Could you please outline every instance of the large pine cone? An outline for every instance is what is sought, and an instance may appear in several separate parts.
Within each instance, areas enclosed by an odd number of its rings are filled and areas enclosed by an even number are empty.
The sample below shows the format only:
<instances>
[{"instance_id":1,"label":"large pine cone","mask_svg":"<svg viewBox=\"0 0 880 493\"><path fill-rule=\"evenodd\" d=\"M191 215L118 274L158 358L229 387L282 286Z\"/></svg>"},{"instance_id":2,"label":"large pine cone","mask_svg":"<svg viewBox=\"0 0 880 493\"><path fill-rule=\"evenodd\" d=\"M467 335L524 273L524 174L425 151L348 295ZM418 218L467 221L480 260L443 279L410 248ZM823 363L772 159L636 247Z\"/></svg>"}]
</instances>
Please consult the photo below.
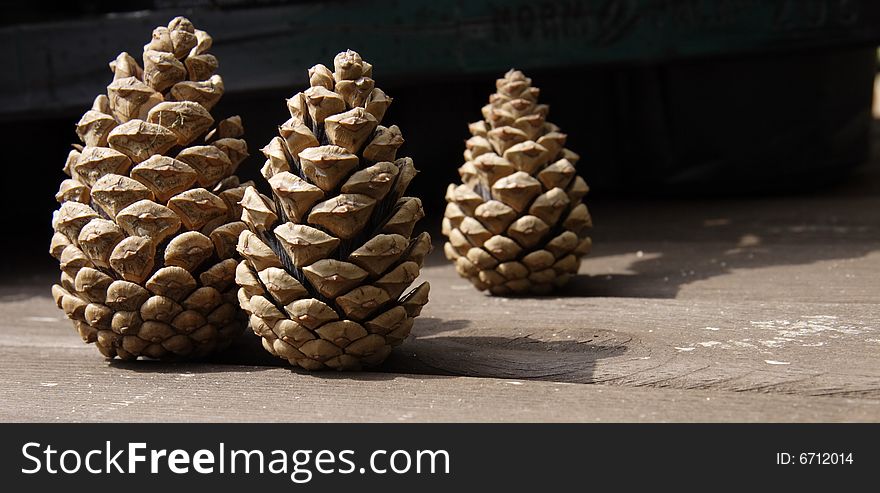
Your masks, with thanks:
<instances>
[{"instance_id":1,"label":"large pine cone","mask_svg":"<svg viewBox=\"0 0 880 493\"><path fill-rule=\"evenodd\" d=\"M587 233L592 226L590 214L581 199L589 191L585 181L576 174L575 165L579 156L564 147L566 137L557 126L545 121L549 107L537 103L539 91L521 72L512 70L496 81L497 92L490 97L490 103L482 108L484 119L468 126L472 136L466 143L465 164L459 168L463 184L449 186L446 194L447 204L441 230L449 239L443 247L447 258L455 263L457 272L478 288L498 295L528 293L545 294L564 284L578 271L581 257L590 251L591 240Z\"/></svg>"},{"instance_id":2,"label":"large pine cone","mask_svg":"<svg viewBox=\"0 0 880 493\"><path fill-rule=\"evenodd\" d=\"M246 188L233 173L247 154L240 118L235 116L216 123L210 112L224 92L221 76L213 74L218 62L210 53L211 37L180 16L156 30L143 52L143 69L129 53L122 53L110 65L115 79L76 125L83 145L74 145L63 170L71 177L63 181L56 197L62 205L53 218L54 233L49 252L61 262L61 283L52 287L54 298L73 323L85 342L94 342L105 356L132 359L142 355L153 358L202 356L224 347L243 331L244 321L237 302L234 278L236 262L233 258L238 235L245 228L238 203Z\"/></svg>"},{"instance_id":3,"label":"large pine cone","mask_svg":"<svg viewBox=\"0 0 880 493\"><path fill-rule=\"evenodd\" d=\"M398 127L379 125L392 99L373 84L372 66L351 50L335 56L333 72L320 63L309 70L311 87L287 100L291 118L279 127L280 133L263 150L267 160L262 172L272 189L272 198L260 194L253 188L248 188L242 201L243 219L249 228L239 238L238 250L244 258L236 272L241 307L250 314L250 325L270 353L306 369L357 369L382 363L394 346L403 342L428 298L429 284L425 282L403 295L419 274L425 256L432 248L428 233L412 236L415 223L424 216L420 199L403 195L416 172L412 159L395 157L404 140Z\"/></svg>"}]
</instances>

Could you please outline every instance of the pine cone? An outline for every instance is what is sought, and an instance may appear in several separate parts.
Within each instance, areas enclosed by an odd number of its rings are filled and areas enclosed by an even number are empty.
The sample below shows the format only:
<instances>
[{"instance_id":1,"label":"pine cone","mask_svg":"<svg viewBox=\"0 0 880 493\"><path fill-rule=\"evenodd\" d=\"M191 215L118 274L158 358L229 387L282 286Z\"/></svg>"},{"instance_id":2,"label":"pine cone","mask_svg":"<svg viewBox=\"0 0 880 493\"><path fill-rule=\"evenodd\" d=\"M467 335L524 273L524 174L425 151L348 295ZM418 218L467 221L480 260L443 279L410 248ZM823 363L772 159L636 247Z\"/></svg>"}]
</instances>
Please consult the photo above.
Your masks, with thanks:
<instances>
[{"instance_id":1,"label":"pine cone","mask_svg":"<svg viewBox=\"0 0 880 493\"><path fill-rule=\"evenodd\" d=\"M279 134L262 151L268 159L261 171L272 189L272 199L251 188L247 189L242 200L243 220L249 226L239 237L238 250L245 260L238 265L236 276L241 307L250 314L250 326L269 352L305 369L354 369L379 364L407 337L429 294L428 282L402 295L416 278L432 243L427 233L412 237L414 225L424 215L420 199L403 196L416 171L411 158L396 158L397 149L404 143L399 127L379 125L392 99L373 84L372 66L351 50L335 56L334 71L320 64L309 69L310 87L287 101L291 117L279 129Z\"/></svg>"},{"instance_id":2,"label":"pine cone","mask_svg":"<svg viewBox=\"0 0 880 493\"><path fill-rule=\"evenodd\" d=\"M449 238L444 247L445 256L455 263L457 272L480 290L487 290L496 295L528 293L545 294L563 285L578 271L581 257L589 252L592 244L586 233L592 226L590 214L581 199L588 191L588 185L576 173L574 165L580 156L564 147L566 137L557 126L546 121L547 105L537 104L539 90L519 71L512 70L496 81L497 91L482 109L484 120L468 125L472 136L466 143L465 162L459 169L463 184L449 186L446 194L447 206L442 224L442 233Z\"/></svg>"},{"instance_id":3,"label":"pine cone","mask_svg":"<svg viewBox=\"0 0 880 493\"><path fill-rule=\"evenodd\" d=\"M179 16L166 27L157 27L143 52L143 68L126 52L109 64L115 79L76 125L76 131L84 145L74 145L63 170L71 177L62 182L56 198L62 205L54 215L50 253L61 262L61 283L52 287L53 296L86 342L94 342L105 356L133 359L143 355L151 358L198 357L224 347L243 331L245 321L238 307L235 285L235 246L240 232L245 229L238 203L247 184L240 184L234 172L247 153L241 122L237 116L215 123L210 111L224 93L222 77L213 74L218 60L208 52L213 39Z\"/></svg>"}]
</instances>

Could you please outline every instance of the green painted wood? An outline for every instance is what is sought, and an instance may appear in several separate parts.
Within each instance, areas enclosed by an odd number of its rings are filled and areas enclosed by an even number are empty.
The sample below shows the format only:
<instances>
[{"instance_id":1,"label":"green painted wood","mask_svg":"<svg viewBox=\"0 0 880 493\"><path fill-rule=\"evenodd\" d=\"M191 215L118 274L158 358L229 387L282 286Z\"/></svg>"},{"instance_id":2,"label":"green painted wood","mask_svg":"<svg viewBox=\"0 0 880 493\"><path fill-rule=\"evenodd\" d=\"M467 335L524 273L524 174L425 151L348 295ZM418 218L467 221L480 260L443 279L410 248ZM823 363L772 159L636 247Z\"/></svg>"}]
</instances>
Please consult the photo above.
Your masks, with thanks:
<instances>
[{"instance_id":1,"label":"green painted wood","mask_svg":"<svg viewBox=\"0 0 880 493\"><path fill-rule=\"evenodd\" d=\"M599 63L654 63L687 58L756 51L815 48L825 46L880 42L880 3L867 0L728 0L713 2L694 0L528 0L496 1L430 0L399 2L377 0L357 2L312 2L256 8L247 6L249 2L220 2L221 9L210 8L197 1L159 2L168 8L146 12L110 14L95 18L0 28L0 57L5 69L0 75L0 116L7 118L81 110L111 79L105 64L123 49L138 55L154 26L166 23L174 15L184 14L215 37L215 54L220 58L222 74L229 92L285 88L304 83L304 69L318 62L330 63L333 55L345 47L358 50L378 67L376 75L386 81L408 76L439 77L450 75L496 73L515 65L523 69L558 67Z\"/></svg>"}]
</instances>

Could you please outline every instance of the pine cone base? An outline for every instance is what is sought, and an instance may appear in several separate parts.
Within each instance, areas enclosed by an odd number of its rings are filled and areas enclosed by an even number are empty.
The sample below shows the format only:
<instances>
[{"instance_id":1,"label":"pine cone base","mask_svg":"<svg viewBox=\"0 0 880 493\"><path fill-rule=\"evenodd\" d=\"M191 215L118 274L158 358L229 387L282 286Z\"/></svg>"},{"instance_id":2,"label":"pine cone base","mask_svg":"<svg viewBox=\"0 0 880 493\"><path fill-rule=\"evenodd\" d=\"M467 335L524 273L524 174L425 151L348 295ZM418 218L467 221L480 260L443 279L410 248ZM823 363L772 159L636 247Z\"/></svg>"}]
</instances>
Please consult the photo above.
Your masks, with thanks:
<instances>
[{"instance_id":1,"label":"pine cone base","mask_svg":"<svg viewBox=\"0 0 880 493\"><path fill-rule=\"evenodd\" d=\"M204 357L226 348L242 333L246 323L243 314L239 309L235 289L227 289L222 293L214 287L201 288L199 300L188 298L181 305L169 298L136 290L127 297L120 297L102 302L91 302L75 291L71 292L59 285L53 285L52 291L56 304L63 309L84 342L94 343L101 354L109 358L117 357L123 360L132 360L142 356L154 359L191 359ZM116 310L107 304L115 305Z\"/></svg>"},{"instance_id":2,"label":"pine cone base","mask_svg":"<svg viewBox=\"0 0 880 493\"><path fill-rule=\"evenodd\" d=\"M522 261L499 262L493 267L480 267L468 257L447 249L447 258L454 261L457 273L472 283L478 290L487 291L494 295L522 295L526 294L545 295L565 286L578 271L581 263L581 257L585 254L574 250L559 258L543 249L530 252L549 259L549 266L545 265L527 267ZM585 243L581 246L589 248L589 243Z\"/></svg>"},{"instance_id":3,"label":"pine cone base","mask_svg":"<svg viewBox=\"0 0 880 493\"><path fill-rule=\"evenodd\" d=\"M392 348L401 344L409 335L415 319L427 301L429 283L423 283L407 297L391 305L385 305L375 311L367 308L371 313L370 318L357 321L338 314L330 305L314 298L304 298L283 306L262 286L240 287L238 294L242 308L249 316L249 325L255 334L262 338L262 344L266 351L296 366L309 370L359 370L381 364L391 352ZM257 272L248 261L242 261L238 270L258 279L266 278L266 271ZM366 305L374 305L374 301L367 301Z\"/></svg>"}]
</instances>

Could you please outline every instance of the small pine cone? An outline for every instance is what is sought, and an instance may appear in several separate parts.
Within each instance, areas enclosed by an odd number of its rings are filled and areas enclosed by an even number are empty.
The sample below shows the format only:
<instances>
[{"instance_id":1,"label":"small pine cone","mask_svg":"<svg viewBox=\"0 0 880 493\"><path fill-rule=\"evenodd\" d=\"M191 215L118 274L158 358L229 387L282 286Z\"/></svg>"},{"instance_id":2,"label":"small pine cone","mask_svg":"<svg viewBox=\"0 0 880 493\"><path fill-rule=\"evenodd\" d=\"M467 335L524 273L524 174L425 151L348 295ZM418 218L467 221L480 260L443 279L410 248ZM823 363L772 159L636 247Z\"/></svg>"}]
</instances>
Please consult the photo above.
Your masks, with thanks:
<instances>
[{"instance_id":1,"label":"small pine cone","mask_svg":"<svg viewBox=\"0 0 880 493\"><path fill-rule=\"evenodd\" d=\"M455 264L456 271L479 289L498 295L530 293L545 294L565 284L578 270L581 257L590 252L592 220L582 198L589 190L584 180L576 174L575 165L579 156L564 147L566 136L554 125L546 121L548 107L537 102L539 92L521 72L512 70L496 81L497 91L482 109L484 119L468 126L472 137L466 141L465 162L458 170L463 183L449 185L446 195L447 205L442 224L442 232L448 239L444 246L445 256Z\"/></svg>"},{"instance_id":2,"label":"small pine cone","mask_svg":"<svg viewBox=\"0 0 880 493\"><path fill-rule=\"evenodd\" d=\"M235 247L240 232L245 229L238 203L246 186L232 173L247 154L240 118L234 116L216 123L209 111L223 94L222 78L213 74L217 60L207 52L212 38L196 28L181 16L154 30L152 41L144 48L143 69L131 55L122 52L110 65L115 79L80 120L75 130L83 143L70 152L64 170L67 175L56 197L61 206L54 216L50 253L61 262L61 283L52 287L53 296L86 342L95 343L103 355L125 359L201 357L223 348L244 331L244 314L239 310L235 282Z\"/></svg>"},{"instance_id":3,"label":"small pine cone","mask_svg":"<svg viewBox=\"0 0 880 493\"><path fill-rule=\"evenodd\" d=\"M424 282L408 292L432 246L428 233L412 234L415 223L424 216L420 199L403 195L416 172L411 159L396 157L404 138L396 126L385 127L380 124L391 99L373 84L372 67L351 50L336 55L333 71L321 64L309 69L310 88L287 100L291 118L279 127L279 134L262 151L267 159L262 171L271 188L270 198L249 187L241 200L242 218L248 229L241 233L237 249L244 259L237 267L235 278L241 307L250 315L250 328L260 336L267 351L307 370L329 369L348 370L377 365L409 335L414 319L428 300L429 284Z\"/></svg>"}]
</instances>

